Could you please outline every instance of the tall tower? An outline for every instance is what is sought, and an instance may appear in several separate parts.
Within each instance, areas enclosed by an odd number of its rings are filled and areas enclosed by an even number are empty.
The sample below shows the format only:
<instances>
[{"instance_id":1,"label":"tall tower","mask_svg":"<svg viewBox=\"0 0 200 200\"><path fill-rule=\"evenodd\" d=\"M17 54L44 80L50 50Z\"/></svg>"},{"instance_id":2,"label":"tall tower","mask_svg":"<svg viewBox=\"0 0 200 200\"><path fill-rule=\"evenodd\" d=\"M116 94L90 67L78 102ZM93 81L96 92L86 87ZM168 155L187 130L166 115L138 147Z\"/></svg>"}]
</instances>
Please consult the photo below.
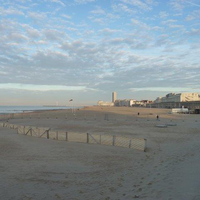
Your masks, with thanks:
<instances>
[{"instance_id":1,"label":"tall tower","mask_svg":"<svg viewBox=\"0 0 200 200\"><path fill-rule=\"evenodd\" d=\"M117 97L117 93L115 92L113 92L112 95L112 102L114 103L116 101Z\"/></svg>"}]
</instances>

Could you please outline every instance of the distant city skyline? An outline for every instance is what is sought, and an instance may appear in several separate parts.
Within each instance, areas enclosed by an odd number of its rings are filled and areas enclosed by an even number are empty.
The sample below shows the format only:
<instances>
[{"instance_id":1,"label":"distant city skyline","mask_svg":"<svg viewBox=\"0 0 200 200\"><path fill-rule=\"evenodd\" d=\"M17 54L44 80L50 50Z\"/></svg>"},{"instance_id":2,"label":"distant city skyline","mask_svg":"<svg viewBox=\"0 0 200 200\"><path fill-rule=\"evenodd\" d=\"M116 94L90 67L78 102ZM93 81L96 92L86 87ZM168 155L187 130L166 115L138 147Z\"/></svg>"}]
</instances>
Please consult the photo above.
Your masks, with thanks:
<instances>
[{"instance_id":1,"label":"distant city skyline","mask_svg":"<svg viewBox=\"0 0 200 200\"><path fill-rule=\"evenodd\" d=\"M75 0L68 1L64 0L0 0L0 105L42 105L55 104L56 100L61 105L70 105L69 99L73 99L75 105L93 105L99 100L112 101L111 93L116 90L118 99L133 99L140 100L145 99L154 100L159 96L163 96L171 92L179 93L184 92L200 92L200 81L199 77L200 71L200 32L200 2L196 0L171 0L167 1L157 0Z\"/></svg>"}]
</instances>

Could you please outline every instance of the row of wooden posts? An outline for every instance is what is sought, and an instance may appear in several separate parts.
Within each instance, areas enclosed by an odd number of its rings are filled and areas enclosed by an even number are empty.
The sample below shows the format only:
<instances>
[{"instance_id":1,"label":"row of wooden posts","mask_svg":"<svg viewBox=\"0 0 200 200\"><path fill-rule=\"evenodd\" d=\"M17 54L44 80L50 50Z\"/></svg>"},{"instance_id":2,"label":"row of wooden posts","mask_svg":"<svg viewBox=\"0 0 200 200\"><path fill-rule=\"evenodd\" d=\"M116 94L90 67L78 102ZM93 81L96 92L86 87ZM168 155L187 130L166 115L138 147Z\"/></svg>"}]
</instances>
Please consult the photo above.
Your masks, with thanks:
<instances>
[{"instance_id":1,"label":"row of wooden posts","mask_svg":"<svg viewBox=\"0 0 200 200\"><path fill-rule=\"evenodd\" d=\"M16 119L33 119L31 118L36 119L44 119L44 117L41 118L41 117L40 113L39 115L34 115L24 116L24 115L23 113L20 117L16 117ZM14 114L8 114L10 115L5 116L7 115L2 115L1 114L0 119L3 120L15 119L15 118ZM109 117L109 114L105 114L103 119L106 121L113 120L118 120L115 118L116 119ZM95 114L93 118L87 118L85 114L84 119L85 120L90 120L94 119L92 120L97 120L96 116ZM62 118L57 117L59 116L54 117L46 116L46 119L64 119ZM126 121L131 120L131 117L134 117L132 116L126 116L128 117L124 120ZM139 121L140 118L138 116L134 116L135 117L135 121ZM71 115L74 116L73 120L77 120L79 118L75 115ZM69 118L72 119L71 116L68 118L68 115L66 115L65 118L66 120L69 119ZM150 119L149 117L145 119L148 121L153 120L153 118ZM160 119L154 118L154 120L159 121L162 119L158 118ZM183 122L187 121L185 119L184 119L179 120ZM172 122L173 121L179 121L177 120L171 119L170 121ZM145 118L141 118L142 121ZM195 122L198 122L198 120L195 120Z\"/></svg>"},{"instance_id":2,"label":"row of wooden posts","mask_svg":"<svg viewBox=\"0 0 200 200\"><path fill-rule=\"evenodd\" d=\"M85 138L87 138L86 143L89 143L89 137L92 137L93 139L94 140L95 140L97 144L101 144L101 134L99 135L100 137L100 142L97 142L93 137L90 133L87 133L87 137ZM44 135L46 134L48 136L45 138L50 139L50 129L49 129L47 130L39 136L40 138ZM24 132L24 135L28 135L30 133L31 136L33 136L33 132L31 127L27 132ZM116 146L115 145L116 136L114 135L111 137L113 138L112 141L112 146ZM65 141L68 141L68 132L65 132ZM59 134L58 130L57 132L56 130L56 138L54 139L58 140ZM131 140L129 140L129 149L131 146ZM19 135L19 131L17 128L17 132ZM25 125L24 128L25 130Z\"/></svg>"}]
</instances>

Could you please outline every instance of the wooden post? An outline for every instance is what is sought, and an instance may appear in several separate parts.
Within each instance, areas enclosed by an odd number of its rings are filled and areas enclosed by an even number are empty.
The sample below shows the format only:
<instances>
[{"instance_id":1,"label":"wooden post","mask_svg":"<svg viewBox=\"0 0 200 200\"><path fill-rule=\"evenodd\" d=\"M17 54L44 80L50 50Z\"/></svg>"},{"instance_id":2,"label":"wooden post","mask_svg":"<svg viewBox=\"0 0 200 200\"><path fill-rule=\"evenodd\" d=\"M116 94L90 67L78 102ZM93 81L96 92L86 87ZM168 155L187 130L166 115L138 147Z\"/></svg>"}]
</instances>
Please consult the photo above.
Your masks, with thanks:
<instances>
[{"instance_id":1,"label":"wooden post","mask_svg":"<svg viewBox=\"0 0 200 200\"><path fill-rule=\"evenodd\" d=\"M87 143L89 143L89 133L87 133Z\"/></svg>"},{"instance_id":2,"label":"wooden post","mask_svg":"<svg viewBox=\"0 0 200 200\"><path fill-rule=\"evenodd\" d=\"M108 114L105 114L105 116L104 120L105 120L109 121L108 116Z\"/></svg>"},{"instance_id":3,"label":"wooden post","mask_svg":"<svg viewBox=\"0 0 200 200\"><path fill-rule=\"evenodd\" d=\"M113 141L112 145L115 146L115 142L116 136L113 136Z\"/></svg>"},{"instance_id":4,"label":"wooden post","mask_svg":"<svg viewBox=\"0 0 200 200\"><path fill-rule=\"evenodd\" d=\"M58 140L58 130L56 133L56 140Z\"/></svg>"},{"instance_id":5,"label":"wooden post","mask_svg":"<svg viewBox=\"0 0 200 200\"><path fill-rule=\"evenodd\" d=\"M146 152L146 149L147 145L146 147L147 143L147 139L144 139L144 144L145 142L144 147L144 152Z\"/></svg>"},{"instance_id":6,"label":"wooden post","mask_svg":"<svg viewBox=\"0 0 200 200\"><path fill-rule=\"evenodd\" d=\"M49 139L49 130L47 130L47 139Z\"/></svg>"},{"instance_id":7,"label":"wooden post","mask_svg":"<svg viewBox=\"0 0 200 200\"><path fill-rule=\"evenodd\" d=\"M68 132L66 132L66 141L68 141Z\"/></svg>"},{"instance_id":8,"label":"wooden post","mask_svg":"<svg viewBox=\"0 0 200 200\"><path fill-rule=\"evenodd\" d=\"M101 133L100 135L100 145L101 143Z\"/></svg>"},{"instance_id":9,"label":"wooden post","mask_svg":"<svg viewBox=\"0 0 200 200\"><path fill-rule=\"evenodd\" d=\"M129 148L131 148L131 138L129 141Z\"/></svg>"}]
</instances>

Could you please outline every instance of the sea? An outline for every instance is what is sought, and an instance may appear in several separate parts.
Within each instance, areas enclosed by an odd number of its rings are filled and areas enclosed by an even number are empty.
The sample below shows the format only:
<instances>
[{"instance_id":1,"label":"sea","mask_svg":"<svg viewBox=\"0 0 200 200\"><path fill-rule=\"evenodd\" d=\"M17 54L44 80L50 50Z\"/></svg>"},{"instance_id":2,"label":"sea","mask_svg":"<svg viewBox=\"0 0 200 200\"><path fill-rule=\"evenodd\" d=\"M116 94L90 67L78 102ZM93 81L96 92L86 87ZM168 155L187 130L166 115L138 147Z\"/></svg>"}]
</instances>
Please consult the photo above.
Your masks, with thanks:
<instances>
[{"instance_id":1,"label":"sea","mask_svg":"<svg viewBox=\"0 0 200 200\"><path fill-rule=\"evenodd\" d=\"M52 106L0 106L0 114L9 114L16 113L31 112L35 111L50 110L56 110L67 109L71 109L74 107L66 106L54 106L56 107ZM76 107L74 108L78 108L80 107Z\"/></svg>"}]
</instances>

